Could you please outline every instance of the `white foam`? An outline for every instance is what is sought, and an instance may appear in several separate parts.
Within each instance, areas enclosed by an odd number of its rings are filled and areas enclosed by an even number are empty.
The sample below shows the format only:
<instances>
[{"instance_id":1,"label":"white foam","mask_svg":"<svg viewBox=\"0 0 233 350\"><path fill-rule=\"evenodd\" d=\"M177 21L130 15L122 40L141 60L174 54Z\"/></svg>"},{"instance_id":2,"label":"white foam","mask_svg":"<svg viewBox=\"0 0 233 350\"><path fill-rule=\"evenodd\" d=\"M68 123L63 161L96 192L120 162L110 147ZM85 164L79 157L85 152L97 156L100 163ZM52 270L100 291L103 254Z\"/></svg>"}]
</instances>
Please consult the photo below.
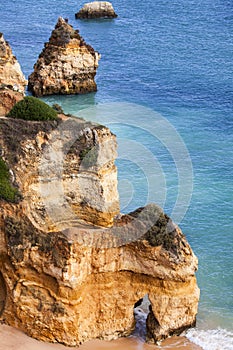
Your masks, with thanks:
<instances>
[{"instance_id":1,"label":"white foam","mask_svg":"<svg viewBox=\"0 0 233 350\"><path fill-rule=\"evenodd\" d=\"M223 329L201 330L194 328L195 329L191 329L185 334L188 339L194 343L199 346L204 350L233 350L233 332L228 331Z\"/></svg>"}]
</instances>

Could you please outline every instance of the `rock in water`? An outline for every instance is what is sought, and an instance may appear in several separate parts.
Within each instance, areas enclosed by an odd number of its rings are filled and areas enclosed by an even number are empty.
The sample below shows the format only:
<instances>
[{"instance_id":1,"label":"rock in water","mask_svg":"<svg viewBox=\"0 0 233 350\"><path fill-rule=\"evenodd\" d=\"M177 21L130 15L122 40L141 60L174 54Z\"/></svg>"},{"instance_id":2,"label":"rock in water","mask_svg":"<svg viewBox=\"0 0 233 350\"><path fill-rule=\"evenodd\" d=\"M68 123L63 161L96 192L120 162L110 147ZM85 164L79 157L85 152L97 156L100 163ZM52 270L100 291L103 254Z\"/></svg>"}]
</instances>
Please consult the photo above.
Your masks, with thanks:
<instances>
[{"instance_id":1,"label":"rock in water","mask_svg":"<svg viewBox=\"0 0 233 350\"><path fill-rule=\"evenodd\" d=\"M94 80L100 56L90 45L86 44L82 37L79 34L78 30L74 30L72 26L67 23L67 21L60 17L52 33L48 43L46 43L44 48L39 56L38 60L34 66L34 71L29 77L29 81L28 88L34 96L39 96L55 94L81 94L96 91L97 87Z\"/></svg>"},{"instance_id":2,"label":"rock in water","mask_svg":"<svg viewBox=\"0 0 233 350\"><path fill-rule=\"evenodd\" d=\"M8 165L12 179L17 184L22 197L21 202L15 203L0 201L0 315L7 323L21 329L29 335L38 339L74 346L95 338L109 340L129 335L135 327L134 307L147 294L151 305L147 321L147 340L155 342L173 334L177 334L195 324L199 297L199 291L195 276L198 261L181 231L157 205L151 204L127 215L120 215L117 187L117 174L114 162L116 155L116 138L106 127L71 118L64 121L31 122L23 120L5 118L0 120L0 147L4 160Z\"/></svg>"},{"instance_id":3,"label":"rock in water","mask_svg":"<svg viewBox=\"0 0 233 350\"><path fill-rule=\"evenodd\" d=\"M95 1L90 3L86 3L83 7L79 12L75 14L76 19L85 19L104 18L116 18L117 16L111 3L109 2L99 1Z\"/></svg>"},{"instance_id":4,"label":"rock in water","mask_svg":"<svg viewBox=\"0 0 233 350\"><path fill-rule=\"evenodd\" d=\"M18 101L23 98L25 87L28 84L23 74L19 64L16 58L13 54L10 46L8 42L4 40L3 34L0 32L0 116L2 116L9 112L9 111L13 106Z\"/></svg>"}]
</instances>

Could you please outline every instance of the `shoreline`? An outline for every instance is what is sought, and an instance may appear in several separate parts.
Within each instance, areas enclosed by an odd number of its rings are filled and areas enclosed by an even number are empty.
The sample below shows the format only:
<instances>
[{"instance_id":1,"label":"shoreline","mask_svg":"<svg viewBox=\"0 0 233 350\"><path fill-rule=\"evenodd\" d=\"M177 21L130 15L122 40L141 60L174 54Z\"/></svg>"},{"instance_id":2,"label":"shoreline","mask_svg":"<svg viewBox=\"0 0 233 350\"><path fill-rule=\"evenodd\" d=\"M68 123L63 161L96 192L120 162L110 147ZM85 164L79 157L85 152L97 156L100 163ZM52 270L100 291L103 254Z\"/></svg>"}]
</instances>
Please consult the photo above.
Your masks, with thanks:
<instances>
[{"instance_id":1,"label":"shoreline","mask_svg":"<svg viewBox=\"0 0 233 350\"><path fill-rule=\"evenodd\" d=\"M66 350L70 349L77 350L111 350L156 350L160 349L175 350L201 350L202 348L189 341L186 337L182 336L175 336L167 339L160 345L148 344L142 342L136 338L132 337L126 338L122 338L115 340L109 342L100 340L95 340L89 341L83 344L79 347L69 347L59 344L50 343L46 342L42 342L28 336L20 330L4 324L0 324L0 350Z\"/></svg>"}]
</instances>

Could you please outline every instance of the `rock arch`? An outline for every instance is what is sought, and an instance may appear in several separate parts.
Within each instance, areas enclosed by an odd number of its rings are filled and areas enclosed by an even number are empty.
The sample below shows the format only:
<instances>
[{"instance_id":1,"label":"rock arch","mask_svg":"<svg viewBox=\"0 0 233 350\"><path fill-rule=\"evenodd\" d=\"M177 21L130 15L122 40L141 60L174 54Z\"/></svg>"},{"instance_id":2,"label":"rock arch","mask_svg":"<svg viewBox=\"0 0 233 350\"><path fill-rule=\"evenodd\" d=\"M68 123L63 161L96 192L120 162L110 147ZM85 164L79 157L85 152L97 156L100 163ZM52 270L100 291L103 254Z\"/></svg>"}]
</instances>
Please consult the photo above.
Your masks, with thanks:
<instances>
[{"instance_id":1,"label":"rock arch","mask_svg":"<svg viewBox=\"0 0 233 350\"><path fill-rule=\"evenodd\" d=\"M147 331L147 327L146 322L150 309L150 301L148 297L148 294L145 294L144 297L139 299L134 305L134 311L135 327L134 332L133 330L132 335L136 336L142 339L142 340L146 340Z\"/></svg>"}]
</instances>

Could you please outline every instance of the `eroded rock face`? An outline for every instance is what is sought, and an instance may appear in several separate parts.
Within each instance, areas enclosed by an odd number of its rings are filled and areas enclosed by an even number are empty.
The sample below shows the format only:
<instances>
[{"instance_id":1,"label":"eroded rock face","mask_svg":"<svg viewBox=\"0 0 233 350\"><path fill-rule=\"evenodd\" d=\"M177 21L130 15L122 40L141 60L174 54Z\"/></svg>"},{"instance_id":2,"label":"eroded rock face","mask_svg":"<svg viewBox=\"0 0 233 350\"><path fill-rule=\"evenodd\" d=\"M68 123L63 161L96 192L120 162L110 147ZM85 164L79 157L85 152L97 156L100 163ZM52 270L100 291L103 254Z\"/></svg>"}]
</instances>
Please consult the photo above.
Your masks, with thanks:
<instances>
[{"instance_id":1,"label":"eroded rock face","mask_svg":"<svg viewBox=\"0 0 233 350\"><path fill-rule=\"evenodd\" d=\"M160 208L153 204L126 215L119 215L116 171L114 160L116 156L116 138L106 127L98 126L79 120L68 119L60 122L29 122L16 120L0 119L0 141L4 159L8 162L14 180L18 185L24 199L18 204L1 203L0 222L0 272L5 285L4 310L2 316L8 324L16 326L37 339L62 343L72 346L78 345L88 340L97 338L109 340L129 335L135 327L134 310L135 303L147 294L151 303L151 309L147 322L147 340L156 341L194 325L196 316L199 296L195 275L197 260L181 231L163 212Z\"/></svg>"},{"instance_id":2,"label":"eroded rock face","mask_svg":"<svg viewBox=\"0 0 233 350\"><path fill-rule=\"evenodd\" d=\"M14 105L16 103L23 98L24 94L25 86L28 84L22 72L19 64L16 58L13 54L10 46L8 42L4 38L2 33L0 33L0 116L3 116L9 112Z\"/></svg>"},{"instance_id":3,"label":"eroded rock face","mask_svg":"<svg viewBox=\"0 0 233 350\"><path fill-rule=\"evenodd\" d=\"M103 18L116 18L117 16L111 3L110 2L100 1L93 1L95 2L86 3L83 7L79 12L75 14L76 19L84 19Z\"/></svg>"},{"instance_id":4,"label":"eroded rock face","mask_svg":"<svg viewBox=\"0 0 233 350\"><path fill-rule=\"evenodd\" d=\"M24 92L25 87L27 84L27 82L22 72L19 64L16 58L13 54L11 48L9 44L4 38L2 33L0 33L0 86L2 90L5 87L9 88L15 91L17 91L23 94Z\"/></svg>"},{"instance_id":5,"label":"eroded rock face","mask_svg":"<svg viewBox=\"0 0 233 350\"><path fill-rule=\"evenodd\" d=\"M119 201L117 187L117 172L114 163L116 156L116 138L108 128L80 120L70 118L59 123L53 121L47 122L36 122L32 123L22 120L8 119L1 120L0 141L0 147L4 150L3 157L11 161L10 167L15 175L15 180L19 186L24 198L23 204L31 220L36 227L46 232L53 230L62 229L68 225L73 225L76 220L84 220L95 225L111 226L115 215L119 214Z\"/></svg>"},{"instance_id":6,"label":"eroded rock face","mask_svg":"<svg viewBox=\"0 0 233 350\"><path fill-rule=\"evenodd\" d=\"M98 63L100 56L90 45L86 44L82 37L80 36L78 31L73 29L73 27L67 23L67 21L60 17L54 29L48 42L39 56L38 60L34 66L34 71L29 77L29 81L28 88L35 96L39 96L55 94L81 94L96 91L97 87L94 79L96 74Z\"/></svg>"},{"instance_id":7,"label":"eroded rock face","mask_svg":"<svg viewBox=\"0 0 233 350\"><path fill-rule=\"evenodd\" d=\"M23 99L23 94L21 93L5 87L6 88L0 89L0 116L5 116L13 107L16 103Z\"/></svg>"}]
</instances>

